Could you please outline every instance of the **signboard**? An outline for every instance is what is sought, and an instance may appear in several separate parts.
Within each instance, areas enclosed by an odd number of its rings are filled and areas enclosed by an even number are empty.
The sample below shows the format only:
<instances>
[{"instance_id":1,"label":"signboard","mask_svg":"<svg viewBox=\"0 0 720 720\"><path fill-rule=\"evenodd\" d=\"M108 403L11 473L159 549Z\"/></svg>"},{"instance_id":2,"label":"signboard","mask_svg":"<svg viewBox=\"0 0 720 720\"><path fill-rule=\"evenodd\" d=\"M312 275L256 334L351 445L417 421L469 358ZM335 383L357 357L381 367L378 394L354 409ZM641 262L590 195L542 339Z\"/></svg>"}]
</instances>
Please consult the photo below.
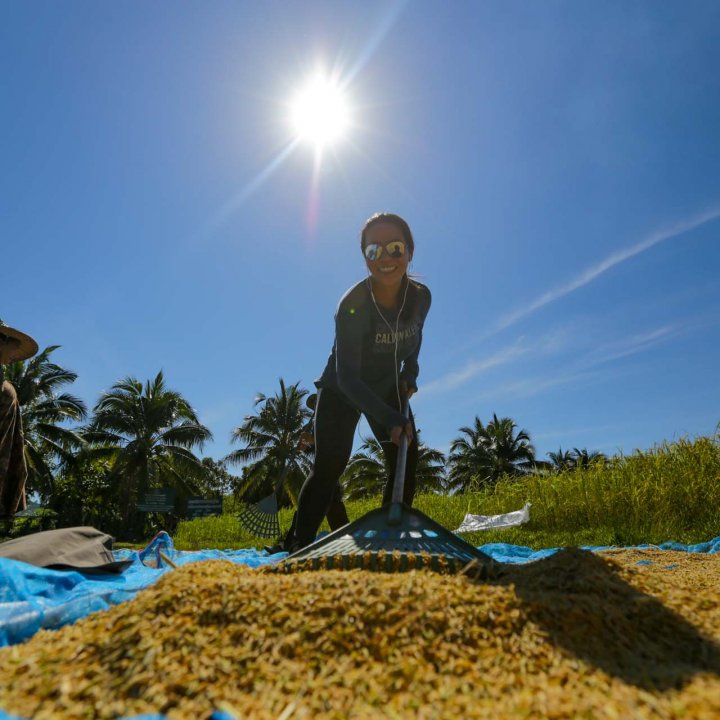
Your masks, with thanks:
<instances>
[{"instance_id":1,"label":"signboard","mask_svg":"<svg viewBox=\"0 0 720 720\"><path fill-rule=\"evenodd\" d=\"M196 518L222 514L222 498L212 499L207 499L200 497L190 497L187 502L187 510L186 515L187 519L194 519Z\"/></svg>"},{"instance_id":2,"label":"signboard","mask_svg":"<svg viewBox=\"0 0 720 720\"><path fill-rule=\"evenodd\" d=\"M137 505L137 510L143 512L172 512L175 508L175 496L176 492L174 488L163 488L148 491Z\"/></svg>"}]
</instances>

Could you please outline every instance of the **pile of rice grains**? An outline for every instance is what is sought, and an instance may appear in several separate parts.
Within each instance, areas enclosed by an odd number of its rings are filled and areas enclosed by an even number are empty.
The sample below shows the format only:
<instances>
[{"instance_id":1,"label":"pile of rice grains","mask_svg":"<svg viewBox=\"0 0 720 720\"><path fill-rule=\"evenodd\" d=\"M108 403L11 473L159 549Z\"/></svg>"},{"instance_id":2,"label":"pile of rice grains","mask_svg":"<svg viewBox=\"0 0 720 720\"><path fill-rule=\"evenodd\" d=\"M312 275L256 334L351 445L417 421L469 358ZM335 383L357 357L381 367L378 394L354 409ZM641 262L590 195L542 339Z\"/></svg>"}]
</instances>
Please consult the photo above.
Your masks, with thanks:
<instances>
[{"instance_id":1,"label":"pile of rice grains","mask_svg":"<svg viewBox=\"0 0 720 720\"><path fill-rule=\"evenodd\" d=\"M214 708L242 718L612 718L720 718L720 557L647 550L614 551L598 554L569 548L545 560L521 566L501 566L492 579L418 571L397 574L328 570L282 574L249 569L223 561L199 562L175 569L130 601L55 631L42 631L25 643L0 650L0 709L27 718L111 718L161 712L168 718L208 718Z\"/></svg>"}]
</instances>

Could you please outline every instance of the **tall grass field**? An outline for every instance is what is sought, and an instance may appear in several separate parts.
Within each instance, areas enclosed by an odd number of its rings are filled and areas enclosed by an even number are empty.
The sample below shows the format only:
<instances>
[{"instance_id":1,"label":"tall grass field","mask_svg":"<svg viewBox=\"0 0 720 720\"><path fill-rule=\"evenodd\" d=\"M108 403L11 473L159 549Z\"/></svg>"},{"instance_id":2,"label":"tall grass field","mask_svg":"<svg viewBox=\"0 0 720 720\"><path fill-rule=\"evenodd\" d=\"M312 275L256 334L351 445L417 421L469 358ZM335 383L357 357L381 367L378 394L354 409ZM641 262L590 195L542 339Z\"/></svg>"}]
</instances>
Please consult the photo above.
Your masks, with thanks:
<instances>
[{"instance_id":1,"label":"tall grass field","mask_svg":"<svg viewBox=\"0 0 720 720\"><path fill-rule=\"evenodd\" d=\"M720 438L720 433L712 438L705 437L662 444L652 450L614 458L587 468L556 474L506 478L490 489L472 493L452 495L419 495L413 506L450 530L458 529L466 513L493 515L521 509L526 502L531 502L530 522L518 528L463 534L464 539L476 546L500 542L523 545L536 549L559 546L656 544L670 540L686 543L702 542L720 536ZM177 549L192 550L210 548L222 549L260 547L271 542L248 533L236 518L243 505L227 497L223 516L181 522L174 539ZM351 521L380 505L378 497L349 503L347 507ZM281 528L289 527L293 509L283 509L280 513Z\"/></svg>"}]
</instances>

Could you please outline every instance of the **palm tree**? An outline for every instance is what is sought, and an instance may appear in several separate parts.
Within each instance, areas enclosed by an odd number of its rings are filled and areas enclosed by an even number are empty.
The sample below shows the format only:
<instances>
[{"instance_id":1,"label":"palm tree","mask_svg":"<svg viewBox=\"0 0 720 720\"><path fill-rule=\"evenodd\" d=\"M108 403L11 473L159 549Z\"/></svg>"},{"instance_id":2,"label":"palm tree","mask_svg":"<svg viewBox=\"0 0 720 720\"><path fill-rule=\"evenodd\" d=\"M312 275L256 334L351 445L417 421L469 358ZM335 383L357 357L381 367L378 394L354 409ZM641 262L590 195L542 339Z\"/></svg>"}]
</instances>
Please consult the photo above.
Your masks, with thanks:
<instances>
[{"instance_id":1,"label":"palm tree","mask_svg":"<svg viewBox=\"0 0 720 720\"><path fill-rule=\"evenodd\" d=\"M458 437L452 442L449 462L449 485L452 490L464 491L474 486L493 486L503 475L516 476L531 472L535 465L535 452L528 433L524 429L516 432L517 424L510 418L499 418L494 413L492 420L485 426L476 415L474 427L462 427L459 431L468 437Z\"/></svg>"},{"instance_id":2,"label":"palm tree","mask_svg":"<svg viewBox=\"0 0 720 720\"><path fill-rule=\"evenodd\" d=\"M15 387L21 409L25 441L25 456L28 469L27 494L37 492L44 502L52 498L55 486L55 472L60 465L72 463L76 453L83 447L84 441L78 432L63 425L69 421L81 421L86 417L87 409L82 400L60 389L76 380L76 374L52 362L49 356L61 346L55 345L46 348L30 360L13 362L4 367L4 376Z\"/></svg>"},{"instance_id":3,"label":"palm tree","mask_svg":"<svg viewBox=\"0 0 720 720\"><path fill-rule=\"evenodd\" d=\"M451 491L465 492L478 482L478 478L487 476L493 465L489 452L487 438L487 431L481 420L476 415L473 426L464 426L459 429L461 435L452 441L448 462L448 487Z\"/></svg>"},{"instance_id":4,"label":"palm tree","mask_svg":"<svg viewBox=\"0 0 720 720\"><path fill-rule=\"evenodd\" d=\"M387 473L383 451L381 445L375 438L365 438L361 447L350 459L347 466L340 479L345 499L349 501L381 495L387 481Z\"/></svg>"},{"instance_id":5,"label":"palm tree","mask_svg":"<svg viewBox=\"0 0 720 720\"><path fill-rule=\"evenodd\" d=\"M446 457L441 451L431 448L421 442L419 430L418 432L418 459L416 471L416 482L417 492L439 494L445 492L447 483L446 468Z\"/></svg>"},{"instance_id":6,"label":"palm tree","mask_svg":"<svg viewBox=\"0 0 720 720\"><path fill-rule=\"evenodd\" d=\"M489 475L480 481L489 484L495 484L503 475L514 476L522 475L532 471L535 463L535 451L530 441L530 437L527 431L523 429L516 432L517 424L510 418L499 418L493 413L493 418L486 426L489 453L493 461L492 469Z\"/></svg>"},{"instance_id":7,"label":"palm tree","mask_svg":"<svg viewBox=\"0 0 720 720\"><path fill-rule=\"evenodd\" d=\"M573 469L574 467L574 459L572 453L569 451L562 451L561 446L557 453L553 452L549 452L548 455L551 465L556 472L561 472Z\"/></svg>"},{"instance_id":8,"label":"palm tree","mask_svg":"<svg viewBox=\"0 0 720 720\"><path fill-rule=\"evenodd\" d=\"M232 431L231 442L242 442L243 447L228 454L222 461L227 464L245 464L237 491L237 497L252 502L272 493L279 478L285 472L285 487L295 505L297 501L297 494L307 472L309 462L306 453L297 451L297 447L302 429L312 416L312 412L304 406L303 400L309 391L299 388L299 383L287 386L281 377L279 393L272 397L260 393L253 404L260 409L256 414L246 416L242 424Z\"/></svg>"},{"instance_id":9,"label":"palm tree","mask_svg":"<svg viewBox=\"0 0 720 720\"><path fill-rule=\"evenodd\" d=\"M351 458L341 478L341 483L347 500L371 497L382 494L388 477L384 453L380 444L375 438L366 438L358 451ZM445 457L443 453L422 444L418 432L418 458L416 470L416 492L438 493L443 491L446 483L445 472Z\"/></svg>"},{"instance_id":10,"label":"palm tree","mask_svg":"<svg viewBox=\"0 0 720 720\"><path fill-rule=\"evenodd\" d=\"M603 462L607 460L607 457L602 453L595 451L590 452L585 448L582 449L574 448L570 454L573 462L573 467L582 468L586 468L595 462Z\"/></svg>"},{"instance_id":11,"label":"palm tree","mask_svg":"<svg viewBox=\"0 0 720 720\"><path fill-rule=\"evenodd\" d=\"M94 409L94 415L85 437L94 444L96 455L109 455L112 459L111 477L119 484L124 519L128 520L138 500L148 489L170 485L187 492L195 492L205 479L207 472L201 461L191 450L196 447L202 448L204 442L212 438L211 432L202 424L189 404L179 393L166 388L163 374L161 370L155 378L143 384L133 377L128 377L114 385L109 392L103 394Z\"/></svg>"}]
</instances>

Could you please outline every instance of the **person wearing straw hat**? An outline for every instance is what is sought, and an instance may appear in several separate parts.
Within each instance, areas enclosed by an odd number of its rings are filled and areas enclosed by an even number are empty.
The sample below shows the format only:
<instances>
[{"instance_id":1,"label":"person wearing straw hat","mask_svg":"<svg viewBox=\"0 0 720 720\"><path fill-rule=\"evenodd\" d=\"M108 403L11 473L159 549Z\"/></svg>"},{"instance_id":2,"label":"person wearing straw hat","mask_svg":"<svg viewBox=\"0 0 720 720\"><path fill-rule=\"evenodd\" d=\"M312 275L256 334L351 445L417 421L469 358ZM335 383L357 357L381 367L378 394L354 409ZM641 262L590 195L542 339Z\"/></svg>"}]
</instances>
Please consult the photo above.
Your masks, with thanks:
<instances>
[{"instance_id":1,"label":"person wearing straw hat","mask_svg":"<svg viewBox=\"0 0 720 720\"><path fill-rule=\"evenodd\" d=\"M38 350L38 345L32 338L0 321L0 520L7 521L12 519L19 508L26 509L25 487L27 476L27 469L24 452L24 439L20 409L15 388L4 376L4 366L13 362L25 360L35 355Z\"/></svg>"},{"instance_id":2,"label":"person wearing straw hat","mask_svg":"<svg viewBox=\"0 0 720 720\"><path fill-rule=\"evenodd\" d=\"M312 543L332 500L336 485L350 458L355 432L362 413L384 452L388 476L383 499L383 505L390 503L401 436L406 435L408 442L402 502L411 507L415 489L415 473L418 455L416 433L412 412L406 418L402 411L404 402L417 390L418 362L423 326L431 304L431 293L427 287L407 274L415 249L413 236L407 222L395 213L378 213L367 220L360 234L360 245L369 275L349 289L341 299L335 315L335 340L325 369L316 383L318 397L315 415L315 437L316 447L314 465L300 492L295 533L289 547L294 552Z\"/></svg>"}]
</instances>

